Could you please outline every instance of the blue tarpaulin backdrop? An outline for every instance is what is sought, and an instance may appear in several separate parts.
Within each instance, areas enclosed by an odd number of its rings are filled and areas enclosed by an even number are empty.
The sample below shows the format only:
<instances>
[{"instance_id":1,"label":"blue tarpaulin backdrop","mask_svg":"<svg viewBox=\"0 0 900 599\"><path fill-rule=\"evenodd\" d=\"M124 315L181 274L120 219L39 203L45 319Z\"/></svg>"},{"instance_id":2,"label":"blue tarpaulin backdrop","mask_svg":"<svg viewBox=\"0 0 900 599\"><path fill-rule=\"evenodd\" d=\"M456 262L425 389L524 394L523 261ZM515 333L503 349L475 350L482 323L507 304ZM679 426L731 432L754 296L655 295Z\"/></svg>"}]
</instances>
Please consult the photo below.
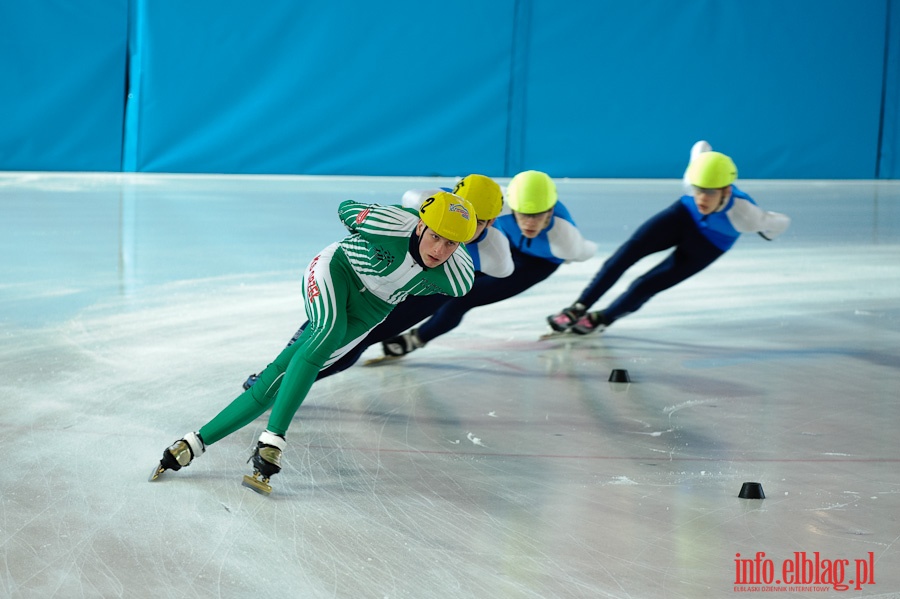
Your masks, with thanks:
<instances>
[{"instance_id":1,"label":"blue tarpaulin backdrop","mask_svg":"<svg viewBox=\"0 0 900 599\"><path fill-rule=\"evenodd\" d=\"M473 172L505 177L531 167L559 177L679 177L692 142L702 137L735 157L744 178L899 178L900 167L900 0L812 0L740 2L647 0L639 5L620 1L480 0L389 0L383 3L216 0L98 0L77 5L59 0L0 3L0 169L362 175L460 175Z\"/></svg>"}]
</instances>

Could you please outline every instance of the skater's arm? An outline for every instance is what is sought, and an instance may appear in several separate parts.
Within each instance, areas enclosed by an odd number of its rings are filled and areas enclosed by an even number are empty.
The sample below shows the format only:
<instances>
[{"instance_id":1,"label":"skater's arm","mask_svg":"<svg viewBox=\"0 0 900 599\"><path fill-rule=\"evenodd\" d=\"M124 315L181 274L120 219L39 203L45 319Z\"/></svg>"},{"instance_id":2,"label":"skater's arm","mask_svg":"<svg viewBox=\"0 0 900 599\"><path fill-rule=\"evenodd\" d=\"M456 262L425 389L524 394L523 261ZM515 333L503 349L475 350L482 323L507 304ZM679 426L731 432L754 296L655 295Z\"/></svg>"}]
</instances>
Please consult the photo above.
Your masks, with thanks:
<instances>
[{"instance_id":1,"label":"skater's arm","mask_svg":"<svg viewBox=\"0 0 900 599\"><path fill-rule=\"evenodd\" d=\"M486 230L486 236L477 245L480 261L479 271L485 274L497 278L505 278L513 273L514 267L508 239L499 231L490 225Z\"/></svg>"},{"instance_id":2,"label":"skater's arm","mask_svg":"<svg viewBox=\"0 0 900 599\"><path fill-rule=\"evenodd\" d=\"M383 206L376 204L366 204L350 200L346 200L340 204L338 213L340 218L348 230L352 233L357 233L366 236L376 235L399 236L408 236L414 228L418 221L418 215L417 211L396 206Z\"/></svg>"},{"instance_id":3,"label":"skater's arm","mask_svg":"<svg viewBox=\"0 0 900 599\"><path fill-rule=\"evenodd\" d=\"M783 214L764 210L757 205L742 198L735 198L734 205L728 213L729 220L737 231L743 233L758 233L766 239L771 240L781 235L790 225L790 218Z\"/></svg>"},{"instance_id":4,"label":"skater's arm","mask_svg":"<svg viewBox=\"0 0 900 599\"><path fill-rule=\"evenodd\" d=\"M570 222L562 218L556 217L552 226L548 233L548 238L553 255L565 261L585 261L594 256L597 250L597 244L584 238L576 227Z\"/></svg>"},{"instance_id":5,"label":"skater's arm","mask_svg":"<svg viewBox=\"0 0 900 599\"><path fill-rule=\"evenodd\" d=\"M471 289L475 278L472 258L462 244L434 274L429 276L431 283L414 291L412 295L429 295L437 293L454 297L460 297L468 293Z\"/></svg>"},{"instance_id":6,"label":"skater's arm","mask_svg":"<svg viewBox=\"0 0 900 599\"><path fill-rule=\"evenodd\" d=\"M355 233L357 225L361 223L367 216L371 210L372 205L362 203L351 200L344 200L339 206L338 211L338 215L345 226L351 233Z\"/></svg>"}]
</instances>

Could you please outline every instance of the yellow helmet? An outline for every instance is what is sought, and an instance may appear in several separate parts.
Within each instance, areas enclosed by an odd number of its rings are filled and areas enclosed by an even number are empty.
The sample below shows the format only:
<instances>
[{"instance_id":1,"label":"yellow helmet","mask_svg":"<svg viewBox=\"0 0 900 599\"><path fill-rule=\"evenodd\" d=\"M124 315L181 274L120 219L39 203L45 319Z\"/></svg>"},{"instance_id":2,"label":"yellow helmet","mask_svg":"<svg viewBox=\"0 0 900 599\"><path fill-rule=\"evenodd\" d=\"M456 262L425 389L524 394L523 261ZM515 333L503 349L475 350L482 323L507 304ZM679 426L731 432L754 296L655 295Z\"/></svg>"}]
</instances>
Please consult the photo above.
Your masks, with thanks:
<instances>
[{"instance_id":1,"label":"yellow helmet","mask_svg":"<svg viewBox=\"0 0 900 599\"><path fill-rule=\"evenodd\" d=\"M503 200L501 188L495 181L486 176L478 174L470 174L459 181L453 189L453 193L471 202L474 207L477 220L490 220L498 216L502 210Z\"/></svg>"},{"instance_id":2,"label":"yellow helmet","mask_svg":"<svg viewBox=\"0 0 900 599\"><path fill-rule=\"evenodd\" d=\"M536 214L544 212L552 208L556 203L558 198L555 183L547 174L539 171L529 170L520 173L513 177L508 186L507 191L510 208L514 211L525 214Z\"/></svg>"},{"instance_id":3,"label":"yellow helmet","mask_svg":"<svg viewBox=\"0 0 900 599\"><path fill-rule=\"evenodd\" d=\"M425 200L419 210L420 218L425 222L426 226L442 237L457 242L465 242L473 237L477 226L475 209L469 201L449 192L440 191Z\"/></svg>"},{"instance_id":4,"label":"yellow helmet","mask_svg":"<svg viewBox=\"0 0 900 599\"><path fill-rule=\"evenodd\" d=\"M734 182L737 178L737 168L730 156L714 151L699 153L689 164L687 173L690 184L696 187L707 189L718 189L726 187Z\"/></svg>"}]
</instances>

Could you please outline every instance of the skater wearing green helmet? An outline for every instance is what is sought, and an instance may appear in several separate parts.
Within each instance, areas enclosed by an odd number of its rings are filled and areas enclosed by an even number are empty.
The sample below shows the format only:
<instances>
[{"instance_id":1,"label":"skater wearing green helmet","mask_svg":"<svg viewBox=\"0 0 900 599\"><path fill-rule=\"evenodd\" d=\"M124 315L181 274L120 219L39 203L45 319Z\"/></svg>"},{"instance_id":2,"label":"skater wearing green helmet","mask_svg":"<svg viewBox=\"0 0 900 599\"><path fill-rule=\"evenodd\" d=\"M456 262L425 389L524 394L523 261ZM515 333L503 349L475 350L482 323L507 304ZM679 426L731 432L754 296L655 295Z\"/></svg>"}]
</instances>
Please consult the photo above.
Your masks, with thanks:
<instances>
[{"instance_id":1,"label":"skater wearing green helmet","mask_svg":"<svg viewBox=\"0 0 900 599\"><path fill-rule=\"evenodd\" d=\"M741 233L755 232L767 240L772 240L788 228L791 220L785 215L761 209L753 199L734 185L737 178L737 168L729 156L712 150L707 142L701 141L694 144L684 178L687 193L672 205L645 222L604 264L573 305L546 319L553 331L585 334L602 330L617 320L637 310L656 294L681 282L706 268L734 245ZM662 262L634 281L626 291L602 311L588 312L589 308L618 281L627 269L645 256L669 249L674 249Z\"/></svg>"},{"instance_id":2,"label":"skater wearing green helmet","mask_svg":"<svg viewBox=\"0 0 900 599\"><path fill-rule=\"evenodd\" d=\"M271 493L269 478L280 471L286 433L293 417L308 393L319 372L352 348L399 303L409 296L440 293L455 297L463 296L471 289L474 279L473 261L462 245L475 234L476 216L472 203L451 193L441 191L425 199L418 211L398 206L367 205L351 201L341 203L338 213L351 235L326 248L310 262L304 277L304 303L309 323L297 341L284 349L258 377L256 384L236 398L216 416L197 431L189 433L165 450L159 465L151 475L151 481L167 470L178 470L203 453L207 447L247 425L271 408L266 430L260 436L252 459L254 476L244 476L244 485L262 493Z\"/></svg>"}]
</instances>

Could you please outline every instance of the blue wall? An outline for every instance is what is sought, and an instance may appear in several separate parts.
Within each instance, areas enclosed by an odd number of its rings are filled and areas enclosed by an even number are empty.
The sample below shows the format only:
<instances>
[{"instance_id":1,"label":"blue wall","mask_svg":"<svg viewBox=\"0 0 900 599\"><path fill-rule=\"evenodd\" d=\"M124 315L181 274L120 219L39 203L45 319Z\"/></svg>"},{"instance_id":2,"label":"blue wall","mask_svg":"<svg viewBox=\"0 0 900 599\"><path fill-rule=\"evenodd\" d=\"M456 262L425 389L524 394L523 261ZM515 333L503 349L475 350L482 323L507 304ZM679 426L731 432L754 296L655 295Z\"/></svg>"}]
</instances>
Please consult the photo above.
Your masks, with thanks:
<instances>
[{"instance_id":1,"label":"blue wall","mask_svg":"<svg viewBox=\"0 0 900 599\"><path fill-rule=\"evenodd\" d=\"M0 6L0 169L368 175L459 175L475 171L501 177L532 167L563 177L680 177L690 144L702 137L736 158L743 178L900 178L900 0L758 0L752 3L717 0L646 0L639 5L611 0L588 0L564 4L547 0L392 0L377 4L346 0L317 3L276 0L254 3L243 0L97 0L76 5L62 0L29 0Z\"/></svg>"},{"instance_id":2,"label":"blue wall","mask_svg":"<svg viewBox=\"0 0 900 599\"><path fill-rule=\"evenodd\" d=\"M30 0L22 2L0 1L0 170L84 170L117 171L122 167L123 120L125 101L127 53L127 0L102 0L87 2Z\"/></svg>"}]
</instances>

